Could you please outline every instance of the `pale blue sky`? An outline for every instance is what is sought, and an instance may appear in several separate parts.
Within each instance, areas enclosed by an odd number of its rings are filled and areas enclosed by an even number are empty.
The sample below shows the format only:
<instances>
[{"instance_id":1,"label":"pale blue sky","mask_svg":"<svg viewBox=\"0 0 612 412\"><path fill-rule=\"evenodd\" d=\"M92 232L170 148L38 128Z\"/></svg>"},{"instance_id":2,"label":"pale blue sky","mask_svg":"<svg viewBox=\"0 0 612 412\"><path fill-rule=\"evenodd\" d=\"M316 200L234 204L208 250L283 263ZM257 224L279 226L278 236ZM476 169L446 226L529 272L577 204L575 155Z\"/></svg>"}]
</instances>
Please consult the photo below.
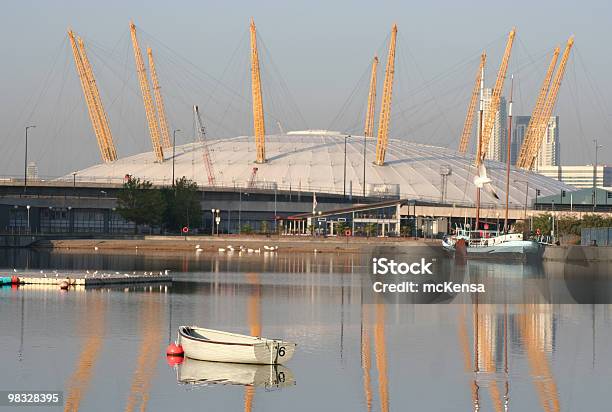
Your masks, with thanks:
<instances>
[{"instance_id":1,"label":"pale blue sky","mask_svg":"<svg viewBox=\"0 0 612 412\"><path fill-rule=\"evenodd\" d=\"M191 104L200 104L211 135L228 136L250 132L247 20L253 15L266 50L262 52L263 77L268 131L277 131L276 118L287 128L336 128L359 134L367 89L363 76L374 53L384 54L390 25L395 21L399 28L396 87L394 97L393 137L456 147L481 49L486 48L489 55L487 85L492 86L507 32L516 25L518 33L509 72L516 73L515 114L530 114L550 53L556 44L564 44L569 34L576 34L576 53L572 54L556 111L560 116L563 163L593 162L592 138L599 137L605 146L600 152L601 161L609 162L612 155L612 105L610 101L612 56L612 6L607 1L519 1L507 2L473 1L410 2L394 1L260 1L208 2L204 1L148 2L21 1L4 4L0 27L2 64L0 80L0 121L3 127L0 140L5 148L0 155L0 174L20 174L23 162L23 126L32 122L39 126L31 134L30 157L37 161L41 175L58 175L99 162L99 155L84 105L65 32L69 25L85 39L111 124L120 157L148 149L150 145L136 79L127 22L132 17L140 30L141 47L151 45L159 58L158 69L172 128L181 128L180 143L192 139ZM341 107L353 90L355 94L341 114ZM382 55L380 77L381 84L385 59ZM304 120L291 105L295 102Z\"/></svg>"}]
</instances>

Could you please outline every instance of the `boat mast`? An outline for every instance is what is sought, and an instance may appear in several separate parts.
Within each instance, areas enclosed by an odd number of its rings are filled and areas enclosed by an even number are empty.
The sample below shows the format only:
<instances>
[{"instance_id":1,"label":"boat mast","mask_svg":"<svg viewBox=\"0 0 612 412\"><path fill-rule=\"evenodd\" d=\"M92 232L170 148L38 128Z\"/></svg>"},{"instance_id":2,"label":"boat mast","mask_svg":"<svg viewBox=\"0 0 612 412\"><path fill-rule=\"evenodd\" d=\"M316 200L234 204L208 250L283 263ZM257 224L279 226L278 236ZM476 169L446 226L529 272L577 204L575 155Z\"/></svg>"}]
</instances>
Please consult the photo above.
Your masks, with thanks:
<instances>
[{"instance_id":1,"label":"boat mast","mask_svg":"<svg viewBox=\"0 0 612 412\"><path fill-rule=\"evenodd\" d=\"M477 141L477 152L476 165L478 166L481 160L482 146L483 121L484 103L484 64L481 69L480 84L480 94L479 117L479 123ZM477 186L476 191L476 209L475 230L479 230L480 210L480 195L481 190Z\"/></svg>"},{"instance_id":2,"label":"boat mast","mask_svg":"<svg viewBox=\"0 0 612 412\"><path fill-rule=\"evenodd\" d=\"M507 149L506 154L507 157L506 162L506 185L505 208L504 233L508 233L508 225L509 203L510 176L510 165L511 161L510 158L511 154L512 122L513 91L513 74L511 77L511 84L509 104L508 117Z\"/></svg>"}]
</instances>

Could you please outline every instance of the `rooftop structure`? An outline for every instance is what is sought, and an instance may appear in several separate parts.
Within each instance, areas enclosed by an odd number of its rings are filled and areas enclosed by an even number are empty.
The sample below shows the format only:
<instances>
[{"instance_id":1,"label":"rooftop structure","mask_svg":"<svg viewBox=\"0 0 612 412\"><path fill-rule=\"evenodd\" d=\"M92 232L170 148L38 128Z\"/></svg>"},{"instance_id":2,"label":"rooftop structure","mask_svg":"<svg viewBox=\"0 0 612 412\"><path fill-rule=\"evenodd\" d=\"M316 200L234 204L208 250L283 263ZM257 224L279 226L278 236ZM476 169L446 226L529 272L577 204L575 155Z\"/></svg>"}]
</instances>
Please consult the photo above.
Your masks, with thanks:
<instances>
[{"instance_id":1,"label":"rooftop structure","mask_svg":"<svg viewBox=\"0 0 612 412\"><path fill-rule=\"evenodd\" d=\"M252 136L243 136L227 139L209 140L207 146L215 162L215 186L231 188L254 188L337 194L345 193L349 196L383 196L409 198L452 204L473 204L476 190L473 180L475 174L474 159L450 149L390 139L384 167L374 165L376 139L357 136L346 137L346 180L344 171L345 147L345 135L326 132L321 134L308 132L302 134L266 135L266 164L254 164L255 142ZM176 146L176 158L167 157L163 163L157 162L153 151L122 158L112 163L102 163L76 172L76 179L81 182L120 183L129 175L149 180L158 185L171 185L173 171L176 178L184 176L195 181L202 187L209 186L204 160L204 143L199 142ZM529 189L528 198L535 199L535 189L539 189L542 196L573 190L571 186L535 173L512 168L511 176L510 206L523 206L528 182ZM497 194L503 199L505 184L505 163L486 161L487 168ZM503 208L503 202L483 192L483 203L496 204ZM364 169L364 140L366 144L366 156ZM70 174L64 179L72 181L74 175Z\"/></svg>"}]
</instances>

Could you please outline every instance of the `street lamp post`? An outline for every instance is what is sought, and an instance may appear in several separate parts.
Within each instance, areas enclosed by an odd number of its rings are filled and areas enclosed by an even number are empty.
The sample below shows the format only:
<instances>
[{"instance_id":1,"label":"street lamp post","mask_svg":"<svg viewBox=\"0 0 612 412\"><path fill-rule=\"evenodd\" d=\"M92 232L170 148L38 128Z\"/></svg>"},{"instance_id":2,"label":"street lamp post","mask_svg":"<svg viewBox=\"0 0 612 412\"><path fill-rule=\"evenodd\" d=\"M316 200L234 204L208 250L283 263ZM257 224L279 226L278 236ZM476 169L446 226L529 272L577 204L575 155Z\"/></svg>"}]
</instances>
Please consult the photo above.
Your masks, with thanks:
<instances>
[{"instance_id":1,"label":"street lamp post","mask_svg":"<svg viewBox=\"0 0 612 412\"><path fill-rule=\"evenodd\" d=\"M595 158L593 174L593 211L595 211L597 202L596 201L596 195L597 179L597 175L598 153L598 149L602 148L603 146L602 145L598 145L598 141L597 139L593 139L593 140L595 147Z\"/></svg>"},{"instance_id":2,"label":"street lamp post","mask_svg":"<svg viewBox=\"0 0 612 412\"><path fill-rule=\"evenodd\" d=\"M30 125L25 127L25 146L24 167L24 194L27 190L27 171L28 151L28 129L32 128L36 128L36 125Z\"/></svg>"},{"instance_id":3,"label":"street lamp post","mask_svg":"<svg viewBox=\"0 0 612 412\"><path fill-rule=\"evenodd\" d=\"M73 195L76 196L76 177L77 173L75 170L72 174L73 178Z\"/></svg>"},{"instance_id":4,"label":"street lamp post","mask_svg":"<svg viewBox=\"0 0 612 412\"><path fill-rule=\"evenodd\" d=\"M216 209L212 208L214 209L211 209L212 218L211 220L212 224L211 231L211 235L214 236L215 232L215 213Z\"/></svg>"},{"instance_id":5,"label":"street lamp post","mask_svg":"<svg viewBox=\"0 0 612 412\"><path fill-rule=\"evenodd\" d=\"M346 174L347 168L346 170L347 156L347 139L351 137L351 135L345 135L344 138L344 176L343 181L344 179L343 188L343 195L345 199L346 197Z\"/></svg>"},{"instance_id":6,"label":"street lamp post","mask_svg":"<svg viewBox=\"0 0 612 412\"><path fill-rule=\"evenodd\" d=\"M175 157L176 139L176 132L180 132L182 130L180 129L174 129L173 132L173 147L172 166L172 187L175 188Z\"/></svg>"},{"instance_id":7,"label":"street lamp post","mask_svg":"<svg viewBox=\"0 0 612 412\"><path fill-rule=\"evenodd\" d=\"M219 216L220 210L218 209L215 210L216 214L215 220L216 226L216 233L218 237L219 235L219 228L221 220L220 214Z\"/></svg>"},{"instance_id":8,"label":"street lamp post","mask_svg":"<svg viewBox=\"0 0 612 412\"><path fill-rule=\"evenodd\" d=\"M27 228L29 234L31 232L30 223L30 210L31 206L29 205L26 206L27 210Z\"/></svg>"}]
</instances>

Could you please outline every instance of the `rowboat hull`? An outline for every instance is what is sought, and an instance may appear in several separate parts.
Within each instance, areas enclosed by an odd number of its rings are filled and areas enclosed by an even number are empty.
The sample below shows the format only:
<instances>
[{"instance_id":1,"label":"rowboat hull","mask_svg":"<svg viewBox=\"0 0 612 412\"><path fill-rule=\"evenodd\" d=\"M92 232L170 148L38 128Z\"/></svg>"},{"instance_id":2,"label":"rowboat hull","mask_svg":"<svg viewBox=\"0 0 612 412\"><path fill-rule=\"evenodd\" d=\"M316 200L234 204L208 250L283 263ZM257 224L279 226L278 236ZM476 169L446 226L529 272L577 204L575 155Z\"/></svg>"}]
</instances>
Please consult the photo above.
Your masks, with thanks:
<instances>
[{"instance_id":1,"label":"rowboat hull","mask_svg":"<svg viewBox=\"0 0 612 412\"><path fill-rule=\"evenodd\" d=\"M190 358L205 361L256 364L280 364L289 361L292 357L295 351L296 344L280 340L268 339L195 327L180 326L179 331L179 342L186 356Z\"/></svg>"}]
</instances>

